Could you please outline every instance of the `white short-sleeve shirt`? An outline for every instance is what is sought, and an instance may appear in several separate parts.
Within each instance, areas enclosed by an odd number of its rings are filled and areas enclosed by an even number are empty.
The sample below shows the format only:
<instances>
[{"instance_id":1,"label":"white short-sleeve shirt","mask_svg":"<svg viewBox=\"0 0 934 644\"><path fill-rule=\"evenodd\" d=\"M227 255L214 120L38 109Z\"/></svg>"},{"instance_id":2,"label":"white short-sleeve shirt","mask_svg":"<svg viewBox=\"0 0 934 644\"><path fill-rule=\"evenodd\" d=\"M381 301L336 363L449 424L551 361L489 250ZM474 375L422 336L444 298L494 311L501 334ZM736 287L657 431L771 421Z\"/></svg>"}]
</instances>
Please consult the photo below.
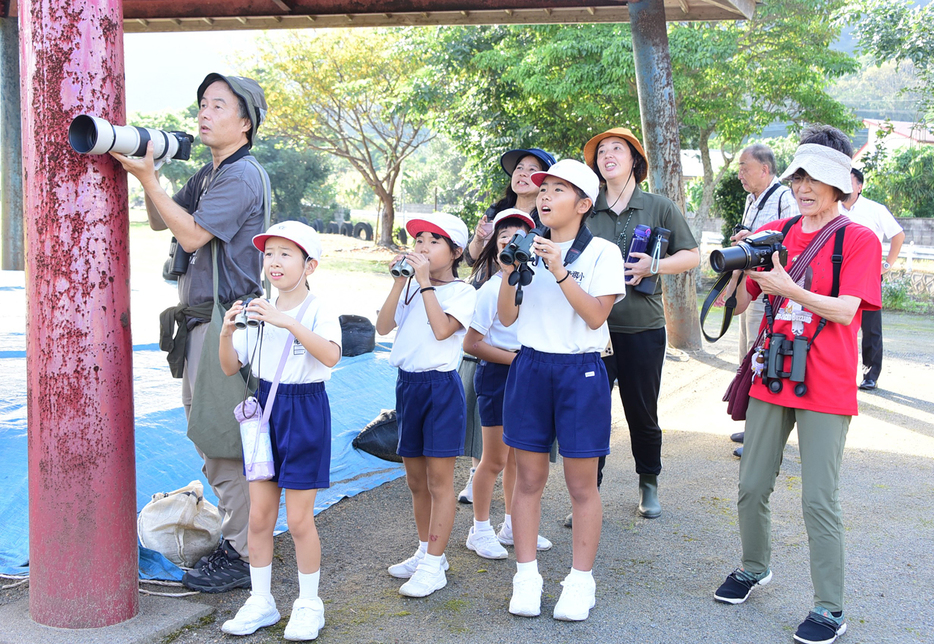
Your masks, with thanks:
<instances>
[{"instance_id":1,"label":"white short-sleeve shirt","mask_svg":"<svg viewBox=\"0 0 934 644\"><path fill-rule=\"evenodd\" d=\"M889 210L882 204L859 196L851 209L847 209L841 202L841 212L854 222L867 227L875 233L881 243L884 237L890 239L904 230Z\"/></svg>"},{"instance_id":2,"label":"white short-sleeve shirt","mask_svg":"<svg viewBox=\"0 0 934 644\"><path fill-rule=\"evenodd\" d=\"M435 287L435 294L444 312L453 317L461 324L461 328L445 340L439 342L435 337L430 325L422 296L417 283L412 279L403 290L398 303L394 318L398 328L390 356L390 364L407 372L442 371L452 371L458 367L462 350L462 339L471 321L476 301L476 289L460 280Z\"/></svg>"},{"instance_id":3,"label":"white short-sleeve shirt","mask_svg":"<svg viewBox=\"0 0 934 644\"><path fill-rule=\"evenodd\" d=\"M531 283L525 289L517 320L513 326L517 326L517 337L521 344L542 352L572 354L578 354L604 351L609 341L609 330L605 322L596 330L590 328L570 304L552 275L540 261L533 269L535 274ZM614 244L595 236L581 254L568 268L573 279L591 296L615 295L614 303L625 298L624 262L620 249ZM574 241L559 243L563 259Z\"/></svg>"},{"instance_id":4,"label":"white short-sleeve shirt","mask_svg":"<svg viewBox=\"0 0 934 644\"><path fill-rule=\"evenodd\" d=\"M269 324L263 324L262 343L258 349L259 327L249 327L235 330L232 337L234 348L241 364L250 363L253 375L269 382L273 381L284 349L286 340L290 334L286 329ZM330 379L331 369L314 358L297 339L293 339L280 381L283 384L301 384L326 381ZM312 299L300 323L323 338L340 346L342 341L341 328L338 314L310 292L307 297ZM300 306L284 312L294 318L299 314Z\"/></svg>"},{"instance_id":5,"label":"white short-sleeve shirt","mask_svg":"<svg viewBox=\"0 0 934 644\"><path fill-rule=\"evenodd\" d=\"M498 299L502 277L502 273L497 273L481 286L477 293L477 303L473 318L470 326L484 337L486 343L494 347L509 351L517 351L521 345L517 337L517 327L514 323L510 328L503 326L499 318L497 309Z\"/></svg>"}]
</instances>

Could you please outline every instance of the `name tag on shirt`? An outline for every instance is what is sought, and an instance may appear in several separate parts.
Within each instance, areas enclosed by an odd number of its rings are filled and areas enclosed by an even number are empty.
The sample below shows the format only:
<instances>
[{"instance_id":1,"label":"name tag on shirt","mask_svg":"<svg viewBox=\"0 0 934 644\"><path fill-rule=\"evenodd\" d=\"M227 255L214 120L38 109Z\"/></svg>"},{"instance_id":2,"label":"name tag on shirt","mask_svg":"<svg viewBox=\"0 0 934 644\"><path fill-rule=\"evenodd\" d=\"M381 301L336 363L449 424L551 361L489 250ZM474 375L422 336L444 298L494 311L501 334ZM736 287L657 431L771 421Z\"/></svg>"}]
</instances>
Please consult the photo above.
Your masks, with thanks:
<instances>
[{"instance_id":1,"label":"name tag on shirt","mask_svg":"<svg viewBox=\"0 0 934 644\"><path fill-rule=\"evenodd\" d=\"M305 347L301 343L298 339L294 339L293 344L292 353L297 356L301 355L305 355L306 351Z\"/></svg>"}]
</instances>

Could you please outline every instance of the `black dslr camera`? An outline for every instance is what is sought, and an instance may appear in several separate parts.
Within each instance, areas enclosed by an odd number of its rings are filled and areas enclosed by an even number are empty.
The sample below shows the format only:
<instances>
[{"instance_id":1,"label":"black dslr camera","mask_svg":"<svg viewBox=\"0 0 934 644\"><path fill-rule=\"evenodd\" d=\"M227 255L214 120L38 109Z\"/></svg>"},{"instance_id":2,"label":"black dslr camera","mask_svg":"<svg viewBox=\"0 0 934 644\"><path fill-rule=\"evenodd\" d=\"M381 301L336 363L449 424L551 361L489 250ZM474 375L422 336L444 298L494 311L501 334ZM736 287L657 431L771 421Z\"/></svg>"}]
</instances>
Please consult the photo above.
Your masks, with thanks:
<instances>
[{"instance_id":1,"label":"black dslr camera","mask_svg":"<svg viewBox=\"0 0 934 644\"><path fill-rule=\"evenodd\" d=\"M787 266L787 249L782 243L784 235L780 231L765 230L758 233L748 236L733 247L712 251L710 258L710 263L713 270L720 273L736 270L762 269L769 272L773 267L772 254L778 252L782 266Z\"/></svg>"}]
</instances>

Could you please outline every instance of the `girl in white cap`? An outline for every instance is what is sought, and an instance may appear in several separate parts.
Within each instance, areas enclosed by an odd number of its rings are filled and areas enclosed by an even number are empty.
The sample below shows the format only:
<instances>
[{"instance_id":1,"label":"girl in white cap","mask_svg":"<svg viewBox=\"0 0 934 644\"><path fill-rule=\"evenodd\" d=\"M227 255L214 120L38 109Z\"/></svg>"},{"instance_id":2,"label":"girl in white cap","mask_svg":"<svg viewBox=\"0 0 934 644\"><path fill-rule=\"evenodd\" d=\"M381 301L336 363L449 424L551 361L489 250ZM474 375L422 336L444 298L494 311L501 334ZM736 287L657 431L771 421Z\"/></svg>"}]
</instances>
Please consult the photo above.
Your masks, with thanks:
<instances>
[{"instance_id":1,"label":"girl in white cap","mask_svg":"<svg viewBox=\"0 0 934 644\"><path fill-rule=\"evenodd\" d=\"M497 304L502 276L499 255L516 233L526 234L536 224L531 216L522 210L510 208L499 212L492 221L493 231L491 242L484 246L474 265L474 275L481 271L491 277L478 289L476 310L464 341L464 351L480 359L473 382L477 397L483 436L483 453L473 477L473 502L474 520L466 541L466 547L486 559L506 559L508 554L503 545L514 545L511 511L516 477L516 465L513 450L503 443L503 408L506 378L520 345L516 336L515 326L507 328L500 323L497 313ZM494 532L490 522L490 509L493 490L499 472L503 472L503 490L505 502L505 517L499 533ZM548 550L554 544L539 534L537 541L537 550Z\"/></svg>"},{"instance_id":2,"label":"girl in white cap","mask_svg":"<svg viewBox=\"0 0 934 644\"><path fill-rule=\"evenodd\" d=\"M531 281L524 288L521 306L518 300L514 266L505 266L498 301L498 316L505 327L515 324L521 348L507 376L503 421L503 441L515 450L518 478L513 499L513 528L517 566L509 612L528 617L540 615L543 583L536 561L536 542L541 512L541 499L549 471L548 451L557 436L573 513L573 564L553 613L557 620L584 621L595 604L595 584L592 572L601 530L602 508L596 482L598 458L609 453L611 405L608 381L600 354L610 341L606 320L615 302L625 296L623 259L619 249L611 243L593 236L584 224L598 194L598 178L590 168L575 160L561 160L546 171L533 174L531 180L541 187L536 205L543 224L551 229L536 235L532 249L536 257Z\"/></svg>"},{"instance_id":3,"label":"girl in white cap","mask_svg":"<svg viewBox=\"0 0 934 644\"><path fill-rule=\"evenodd\" d=\"M321 549L314 521L314 507L317 489L329 487L331 415L324 383L341 356L341 330L338 315L309 292L307 278L315 271L322 250L316 231L297 221L285 221L252 238L255 247L264 253L264 273L279 292L275 300L252 299L246 307L238 300L226 314L220 336L219 356L222 368L229 377L250 362L253 374L260 379L256 397L265 409L271 389L270 379L276 374L288 343L290 345L269 417L269 429L275 472L271 480L249 482L251 508L248 539L252 593L235 617L221 625L227 634L247 635L279 621L280 616L271 592L271 568L273 552L273 533L277 519L281 492L284 488L288 525L295 545L300 590L283 636L288 640L314 640L324 625L324 606L318 595ZM262 325L237 330L234 319L243 311Z\"/></svg>"},{"instance_id":4,"label":"girl in white cap","mask_svg":"<svg viewBox=\"0 0 934 644\"><path fill-rule=\"evenodd\" d=\"M389 362L399 369L396 391L396 407L399 436L397 452L403 458L407 480L412 496L419 546L413 556L387 569L392 576L409 580L398 589L403 596L424 597L445 586L448 566L444 553L453 526L455 510L454 481L455 457L463 454L466 414L463 385L455 370L460 360L462 339L471 320L476 300L475 288L457 279L457 270L468 236L466 225L458 218L442 212L408 220L405 228L414 239L415 251L395 257L392 264L400 270L403 259L409 267L395 278L392 288L377 318L376 331L383 336L398 327Z\"/></svg>"}]
</instances>

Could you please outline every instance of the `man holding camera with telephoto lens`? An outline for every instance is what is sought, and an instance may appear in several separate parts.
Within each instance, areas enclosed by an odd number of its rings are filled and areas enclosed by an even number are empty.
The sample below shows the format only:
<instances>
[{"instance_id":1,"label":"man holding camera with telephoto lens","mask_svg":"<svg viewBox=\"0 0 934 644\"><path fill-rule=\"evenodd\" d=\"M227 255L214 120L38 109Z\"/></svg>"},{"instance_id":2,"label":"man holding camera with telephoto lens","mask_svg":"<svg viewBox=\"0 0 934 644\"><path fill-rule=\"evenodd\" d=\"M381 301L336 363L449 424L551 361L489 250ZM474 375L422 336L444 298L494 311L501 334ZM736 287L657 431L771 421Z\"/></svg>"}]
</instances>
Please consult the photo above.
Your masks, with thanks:
<instances>
[{"instance_id":1,"label":"man holding camera with telephoto lens","mask_svg":"<svg viewBox=\"0 0 934 644\"><path fill-rule=\"evenodd\" d=\"M150 226L154 230L170 230L178 242L174 264L186 272L178 277L179 306L163 313L162 343L171 347L168 358L174 376L183 378L183 402L187 416L191 421L192 403L203 404L205 382L196 390L196 380L226 377L219 368L198 370L203 358L204 365L217 363L217 339L207 343L215 299L226 309L239 298L261 296L262 256L253 248L252 237L264 231L265 173L249 155L257 129L265 117L267 106L262 88L251 78L208 74L197 90L199 135L203 144L210 149L213 160L198 171L173 198L161 186L153 161L151 142L144 158L130 158L112 152L127 171L136 177L144 187ZM249 487L243 473L242 457L215 458L204 454L214 450L202 439L195 445L204 460L203 471L219 500L218 506L223 518L223 540L219 548L184 576L183 583L190 588L206 592L222 592L240 587L250 588L247 542L249 511ZM172 339L174 322L179 326ZM190 253L186 269L183 258ZM189 436L194 436L190 421Z\"/></svg>"}]
</instances>

